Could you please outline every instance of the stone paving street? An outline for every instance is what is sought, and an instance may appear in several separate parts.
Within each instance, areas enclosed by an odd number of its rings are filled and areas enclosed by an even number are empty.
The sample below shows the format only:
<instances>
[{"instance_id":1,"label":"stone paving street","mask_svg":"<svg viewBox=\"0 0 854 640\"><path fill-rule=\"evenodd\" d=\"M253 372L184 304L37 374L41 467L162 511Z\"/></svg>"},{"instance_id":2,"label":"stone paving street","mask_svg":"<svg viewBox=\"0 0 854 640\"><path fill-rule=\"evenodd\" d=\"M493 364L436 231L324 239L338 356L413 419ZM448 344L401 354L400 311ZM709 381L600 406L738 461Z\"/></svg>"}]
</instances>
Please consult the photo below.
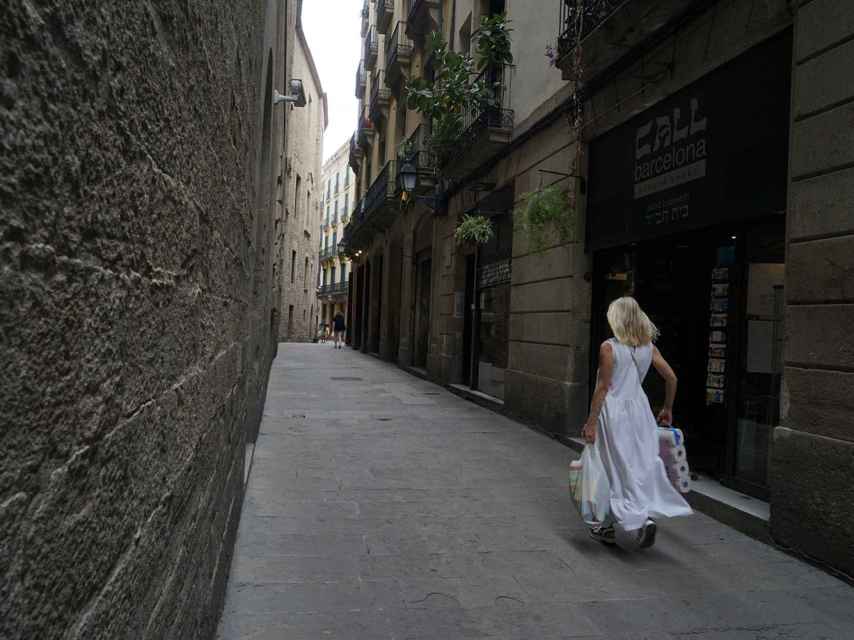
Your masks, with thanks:
<instances>
[{"instance_id":1,"label":"stone paving street","mask_svg":"<svg viewBox=\"0 0 854 640\"><path fill-rule=\"evenodd\" d=\"M737 640L849 640L854 637L854 589L823 572L701 515L664 523L654 549L631 555L590 541L566 494L567 467L573 452L550 439L372 357L326 345L282 344L272 369L265 412L251 470L219 636L222 640L379 639L427 639L486 638L548 640L555 638Z\"/></svg>"}]
</instances>

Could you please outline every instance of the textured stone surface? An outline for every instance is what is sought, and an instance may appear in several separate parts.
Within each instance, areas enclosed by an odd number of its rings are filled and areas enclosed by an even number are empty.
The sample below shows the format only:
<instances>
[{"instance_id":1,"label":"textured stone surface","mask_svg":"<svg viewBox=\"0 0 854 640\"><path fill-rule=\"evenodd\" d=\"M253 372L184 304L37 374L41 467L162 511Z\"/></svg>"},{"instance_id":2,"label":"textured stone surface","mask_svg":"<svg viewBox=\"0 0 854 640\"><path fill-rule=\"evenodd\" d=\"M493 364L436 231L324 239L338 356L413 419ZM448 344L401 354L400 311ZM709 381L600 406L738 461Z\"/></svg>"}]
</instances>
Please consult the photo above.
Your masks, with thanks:
<instances>
[{"instance_id":1,"label":"textured stone surface","mask_svg":"<svg viewBox=\"0 0 854 640\"><path fill-rule=\"evenodd\" d=\"M851 483L851 472L854 467L854 442L839 440L778 427L774 433L771 487L773 492L771 518L772 532L780 542L803 551L832 564L850 575L854 573L854 558L851 546L851 532L854 528L854 514L849 506L854 502L854 489Z\"/></svg>"},{"instance_id":2,"label":"textured stone surface","mask_svg":"<svg viewBox=\"0 0 854 640\"><path fill-rule=\"evenodd\" d=\"M626 640L633 639L844 640L854 633L854 590L821 571L701 515L661 523L656 547L644 553L626 554L590 541L566 494L567 465L574 453L558 443L370 356L324 345L283 345L272 371L265 412L246 495L219 640L397 639L454 640L465 638Z\"/></svg>"},{"instance_id":3,"label":"textured stone surface","mask_svg":"<svg viewBox=\"0 0 854 640\"><path fill-rule=\"evenodd\" d=\"M275 343L269 313L278 303L272 283L272 222L252 186L260 99L262 8L256 3L168 1L127 3L16 0L4 4L0 24L0 354L0 634L4 639L208 638L219 607L240 502L245 439L254 435Z\"/></svg>"}]
</instances>

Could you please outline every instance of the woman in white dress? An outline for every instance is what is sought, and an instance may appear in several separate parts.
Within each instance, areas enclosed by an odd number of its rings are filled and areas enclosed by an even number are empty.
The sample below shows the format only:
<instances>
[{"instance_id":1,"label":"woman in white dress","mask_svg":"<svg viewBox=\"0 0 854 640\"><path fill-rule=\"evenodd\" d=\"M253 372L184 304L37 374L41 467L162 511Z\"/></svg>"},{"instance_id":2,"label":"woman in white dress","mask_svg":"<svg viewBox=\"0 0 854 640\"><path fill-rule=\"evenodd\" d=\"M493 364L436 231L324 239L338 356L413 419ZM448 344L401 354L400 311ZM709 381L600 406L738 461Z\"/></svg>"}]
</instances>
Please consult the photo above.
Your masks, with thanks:
<instances>
[{"instance_id":1,"label":"woman in white dress","mask_svg":"<svg viewBox=\"0 0 854 640\"><path fill-rule=\"evenodd\" d=\"M632 297L621 297L610 304L607 314L608 322L615 337L603 343L599 351L599 368L589 416L583 427L583 436L587 442L595 444L610 484L610 514L606 521L591 529L591 537L610 544L628 538L641 548L653 546L657 526L653 518L690 515L692 510L668 479L663 461L659 457L657 423L670 425L677 384L677 376L653 343L659 331ZM651 365L666 381L665 403L656 420L641 384Z\"/></svg>"}]
</instances>

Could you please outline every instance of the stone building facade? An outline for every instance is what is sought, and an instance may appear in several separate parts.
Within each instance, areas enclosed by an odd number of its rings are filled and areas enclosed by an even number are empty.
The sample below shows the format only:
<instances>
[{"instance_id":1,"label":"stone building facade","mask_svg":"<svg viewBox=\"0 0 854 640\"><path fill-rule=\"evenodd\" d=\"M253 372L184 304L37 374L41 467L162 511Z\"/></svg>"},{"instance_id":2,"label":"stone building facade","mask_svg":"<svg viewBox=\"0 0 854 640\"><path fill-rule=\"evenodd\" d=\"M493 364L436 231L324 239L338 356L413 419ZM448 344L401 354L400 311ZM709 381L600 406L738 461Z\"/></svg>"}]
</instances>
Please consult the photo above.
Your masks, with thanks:
<instances>
[{"instance_id":1,"label":"stone building facade","mask_svg":"<svg viewBox=\"0 0 854 640\"><path fill-rule=\"evenodd\" d=\"M350 146L349 141L337 150L324 164L322 172L323 196L320 227L321 231L318 289L318 297L320 308L320 323L329 327L337 312L347 315L348 282L350 273L350 262L346 255L339 253L338 244L343 238L344 227L348 223L354 202L355 186L355 176L349 165L349 154Z\"/></svg>"},{"instance_id":2,"label":"stone building facade","mask_svg":"<svg viewBox=\"0 0 854 640\"><path fill-rule=\"evenodd\" d=\"M290 131L286 153L286 168L282 179L287 185L289 195L283 202L287 243L285 254L285 268L282 274L281 328L280 335L282 340L304 342L314 339L319 315L316 290L319 226L321 217L320 208L323 201L321 171L323 135L328 123L327 99L300 21L296 26L296 43L293 64L293 77L302 79L306 102L302 108L289 105L287 117Z\"/></svg>"},{"instance_id":3,"label":"stone building facade","mask_svg":"<svg viewBox=\"0 0 854 640\"><path fill-rule=\"evenodd\" d=\"M0 202L0 325L2 329L0 394L0 637L11 640L154 638L183 640L210 638L215 631L242 501L246 450L255 439L263 406L268 372L278 341L284 219L274 200L288 195L277 183L287 131L282 106L273 107L274 89L286 94L294 44L297 3L278 0L250 4L215 0L209 3L14 3L4 6L0 42Z\"/></svg>"},{"instance_id":4,"label":"stone building facade","mask_svg":"<svg viewBox=\"0 0 854 640\"><path fill-rule=\"evenodd\" d=\"M852 437L847 400L849 300L850 169L850 35L854 6L835 0L724 0L555 2L554 11L541 11L542 2L447 0L408 2L366 1L362 29L364 52L355 90L362 101L349 157L356 171L359 199L344 239L354 263L350 295L353 346L381 356L566 439L578 435L595 378L597 345L609 335L603 314L613 297L636 295L663 329L659 346L681 376L677 416L687 435L692 467L731 490L770 503L770 535L796 549L851 572L853 560L844 540L854 517L851 505ZM403 82L435 72L426 45L431 31L440 31L456 52L474 51L480 17L505 12L512 28L513 66L488 72L496 90L492 105L468 119L453 153L438 156L430 142L430 124L404 105ZM547 226L545 247L519 222L530 198L556 189L562 194L567 235ZM483 247L458 244L453 235L464 214L483 215L492 221L495 237ZM403 166L417 170L417 188L403 196ZM553 68L542 50L542 33L554 33ZM660 402L663 390L652 377L647 383L653 404Z\"/></svg>"}]
</instances>

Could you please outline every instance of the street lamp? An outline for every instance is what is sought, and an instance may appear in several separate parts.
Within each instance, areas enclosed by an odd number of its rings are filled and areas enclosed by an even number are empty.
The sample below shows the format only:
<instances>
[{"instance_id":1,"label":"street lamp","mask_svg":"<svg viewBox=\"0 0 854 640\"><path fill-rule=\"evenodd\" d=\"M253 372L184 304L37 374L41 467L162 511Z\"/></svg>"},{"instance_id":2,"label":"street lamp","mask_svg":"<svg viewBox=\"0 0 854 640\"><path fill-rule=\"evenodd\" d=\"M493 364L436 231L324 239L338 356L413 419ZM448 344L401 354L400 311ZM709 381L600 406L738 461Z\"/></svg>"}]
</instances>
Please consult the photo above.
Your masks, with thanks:
<instances>
[{"instance_id":1,"label":"street lamp","mask_svg":"<svg viewBox=\"0 0 854 640\"><path fill-rule=\"evenodd\" d=\"M404 203L409 199L409 194L415 191L418 180L418 174L417 167L412 158L403 160L398 172L402 190L401 199ZM428 196L414 195L414 201L423 203L435 213L441 207L443 198L438 180L434 189L434 195Z\"/></svg>"},{"instance_id":2,"label":"street lamp","mask_svg":"<svg viewBox=\"0 0 854 640\"><path fill-rule=\"evenodd\" d=\"M417 167L409 160L404 160L399 172L400 177L402 184L403 191L407 193L414 191L417 183Z\"/></svg>"}]
</instances>

